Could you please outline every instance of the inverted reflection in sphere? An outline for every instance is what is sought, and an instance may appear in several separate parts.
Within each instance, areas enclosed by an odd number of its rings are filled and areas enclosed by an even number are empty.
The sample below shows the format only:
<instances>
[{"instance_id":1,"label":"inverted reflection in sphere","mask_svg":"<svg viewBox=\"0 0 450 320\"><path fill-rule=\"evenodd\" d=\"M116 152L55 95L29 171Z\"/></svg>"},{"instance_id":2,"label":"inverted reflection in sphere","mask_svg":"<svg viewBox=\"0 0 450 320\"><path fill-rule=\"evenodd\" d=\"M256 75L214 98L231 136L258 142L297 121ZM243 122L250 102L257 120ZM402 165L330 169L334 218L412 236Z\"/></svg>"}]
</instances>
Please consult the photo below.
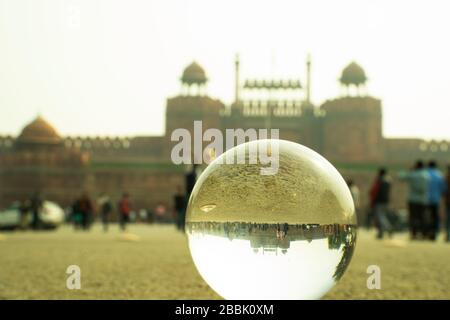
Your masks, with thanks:
<instances>
[{"instance_id":1,"label":"inverted reflection in sphere","mask_svg":"<svg viewBox=\"0 0 450 320\"><path fill-rule=\"evenodd\" d=\"M218 294L227 299L317 299L324 295L343 275L351 259L356 241L356 219L352 197L344 180L335 168L324 158L307 147L291 142L280 140L257 140L240 145L227 151L209 165L197 181L190 198L187 211L186 226L191 254L198 271L204 279ZM267 162L250 163L257 150L264 150L278 155L278 167L270 174ZM245 163L226 164L226 156L241 156Z\"/></svg>"}]
</instances>

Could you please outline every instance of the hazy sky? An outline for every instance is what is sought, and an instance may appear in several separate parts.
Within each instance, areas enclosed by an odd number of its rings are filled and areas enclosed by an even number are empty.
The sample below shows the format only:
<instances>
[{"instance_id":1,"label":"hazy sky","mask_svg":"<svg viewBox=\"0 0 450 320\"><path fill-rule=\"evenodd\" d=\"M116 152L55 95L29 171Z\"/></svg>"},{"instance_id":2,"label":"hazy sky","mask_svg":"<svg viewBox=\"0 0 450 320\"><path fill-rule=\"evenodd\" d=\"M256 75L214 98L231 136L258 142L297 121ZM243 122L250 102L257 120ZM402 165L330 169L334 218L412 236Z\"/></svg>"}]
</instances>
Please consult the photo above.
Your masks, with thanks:
<instances>
[{"instance_id":1,"label":"hazy sky","mask_svg":"<svg viewBox=\"0 0 450 320\"><path fill-rule=\"evenodd\" d=\"M241 54L242 77L301 77L304 82L306 53L312 54L312 99L316 105L341 93L337 81L343 67L353 60L363 66L370 80L368 87L371 94L382 99L384 110L384 131L386 136L405 136L450 139L450 30L450 1L431 1L315 0L311 1L249 0L102 0L0 0L0 133L17 134L23 125L41 112L62 134L79 135L137 135L161 134L164 129L165 99L180 92L179 79L183 68L195 59L204 67L210 79L208 93L228 104L233 98L234 58L236 51Z\"/></svg>"}]
</instances>

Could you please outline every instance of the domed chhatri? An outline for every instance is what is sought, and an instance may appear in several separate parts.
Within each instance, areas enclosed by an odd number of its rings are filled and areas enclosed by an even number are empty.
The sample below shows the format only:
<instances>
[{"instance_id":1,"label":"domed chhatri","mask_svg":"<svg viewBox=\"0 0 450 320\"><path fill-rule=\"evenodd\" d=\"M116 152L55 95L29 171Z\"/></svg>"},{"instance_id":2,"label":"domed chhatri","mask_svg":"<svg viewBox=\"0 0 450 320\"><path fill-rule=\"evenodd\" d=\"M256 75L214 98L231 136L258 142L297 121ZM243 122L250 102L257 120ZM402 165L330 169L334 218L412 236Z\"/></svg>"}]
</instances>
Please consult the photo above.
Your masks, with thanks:
<instances>
[{"instance_id":1,"label":"domed chhatri","mask_svg":"<svg viewBox=\"0 0 450 320\"><path fill-rule=\"evenodd\" d=\"M366 75L362 67L355 62L351 62L347 67L345 67L343 71L341 76L340 81L343 85L348 86L353 85L358 86L363 85L366 83L367 79Z\"/></svg>"},{"instance_id":2,"label":"domed chhatri","mask_svg":"<svg viewBox=\"0 0 450 320\"><path fill-rule=\"evenodd\" d=\"M194 62L193 62L188 66L186 67L182 75L181 80L184 83L188 85L196 84L199 85L204 84L208 81L207 80L206 74L204 70L198 63Z\"/></svg>"},{"instance_id":3,"label":"domed chhatri","mask_svg":"<svg viewBox=\"0 0 450 320\"><path fill-rule=\"evenodd\" d=\"M53 126L40 116L37 117L30 123L24 127L16 142L17 146L38 145L59 145L63 142L61 138Z\"/></svg>"}]
</instances>

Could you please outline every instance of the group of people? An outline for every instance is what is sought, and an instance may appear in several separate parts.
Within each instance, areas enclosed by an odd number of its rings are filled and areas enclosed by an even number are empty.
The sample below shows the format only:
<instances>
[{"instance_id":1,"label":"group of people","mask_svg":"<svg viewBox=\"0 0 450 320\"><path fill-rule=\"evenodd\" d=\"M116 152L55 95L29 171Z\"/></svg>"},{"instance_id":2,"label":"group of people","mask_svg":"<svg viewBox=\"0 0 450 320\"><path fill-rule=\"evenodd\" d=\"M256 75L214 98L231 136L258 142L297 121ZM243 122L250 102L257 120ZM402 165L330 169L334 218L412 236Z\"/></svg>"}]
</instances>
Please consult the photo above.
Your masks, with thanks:
<instances>
[{"instance_id":1,"label":"group of people","mask_svg":"<svg viewBox=\"0 0 450 320\"><path fill-rule=\"evenodd\" d=\"M283 240L286 237L289 227L287 223L284 223L281 227L280 224L277 224L276 231L276 235L277 239Z\"/></svg>"},{"instance_id":2,"label":"group of people","mask_svg":"<svg viewBox=\"0 0 450 320\"><path fill-rule=\"evenodd\" d=\"M88 230L93 222L94 206L90 198L87 193L83 193L73 204L71 210L71 220L73 223L75 229L79 229ZM98 208L103 226L104 232L108 231L108 227L114 207L111 200L106 194L102 194L98 200ZM130 197L128 193L124 193L118 203L117 208L119 223L121 230L125 230L126 226L130 219L131 207Z\"/></svg>"},{"instance_id":3,"label":"group of people","mask_svg":"<svg viewBox=\"0 0 450 320\"><path fill-rule=\"evenodd\" d=\"M412 168L408 171L400 171L397 177L408 185L408 194L407 198L409 215L409 220L408 222L411 240L419 239L436 240L442 225L439 213L442 200L444 199L446 210L445 226L446 240L450 242L450 165L446 177L439 171L436 161L430 161L426 166L422 160L418 160ZM390 198L392 179L389 177L385 168L381 168L369 192L370 200L370 205L378 232L377 237L382 239L385 232L392 234L392 227L387 217Z\"/></svg>"}]
</instances>

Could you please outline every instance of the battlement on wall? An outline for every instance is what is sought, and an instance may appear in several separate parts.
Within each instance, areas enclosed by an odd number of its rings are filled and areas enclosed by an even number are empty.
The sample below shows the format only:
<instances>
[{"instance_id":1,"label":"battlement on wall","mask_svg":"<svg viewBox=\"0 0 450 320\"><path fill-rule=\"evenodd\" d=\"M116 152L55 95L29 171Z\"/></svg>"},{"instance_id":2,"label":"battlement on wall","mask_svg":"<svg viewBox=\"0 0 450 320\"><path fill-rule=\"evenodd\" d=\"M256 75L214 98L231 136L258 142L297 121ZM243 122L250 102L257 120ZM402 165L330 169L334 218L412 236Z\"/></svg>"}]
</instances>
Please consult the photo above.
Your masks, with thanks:
<instances>
[{"instance_id":1,"label":"battlement on wall","mask_svg":"<svg viewBox=\"0 0 450 320\"><path fill-rule=\"evenodd\" d=\"M397 138L387 138L384 142L386 153L386 160L392 162L410 162L419 159L427 160L432 159L448 162L450 158L450 141L446 140L431 140L419 139Z\"/></svg>"},{"instance_id":2,"label":"battlement on wall","mask_svg":"<svg viewBox=\"0 0 450 320\"><path fill-rule=\"evenodd\" d=\"M80 168L88 165L90 158L88 153L78 150L62 150L64 151L48 152L36 152L22 151L15 153L8 153L0 155L0 166L6 166L10 169L14 168L16 169L24 167L33 168L33 167L62 168Z\"/></svg>"},{"instance_id":3,"label":"battlement on wall","mask_svg":"<svg viewBox=\"0 0 450 320\"><path fill-rule=\"evenodd\" d=\"M75 148L89 153L93 161L130 161L142 159L149 161L154 161L161 160L164 155L164 136L139 136L137 137L67 137L63 139L67 149Z\"/></svg>"},{"instance_id":4,"label":"battlement on wall","mask_svg":"<svg viewBox=\"0 0 450 320\"><path fill-rule=\"evenodd\" d=\"M442 152L448 154L450 154L450 141L444 140L439 141L435 140L431 140L429 141L422 141L419 146L420 151L425 152L429 152L433 153L438 152Z\"/></svg>"},{"instance_id":5,"label":"battlement on wall","mask_svg":"<svg viewBox=\"0 0 450 320\"><path fill-rule=\"evenodd\" d=\"M72 137L63 137L64 146L68 149L72 148L86 150L98 150L96 151L105 150L119 151L122 150L128 150L132 151L138 149L143 149L152 150L159 149L163 143L163 136L148 136L126 137L82 137L78 136Z\"/></svg>"},{"instance_id":6,"label":"battlement on wall","mask_svg":"<svg viewBox=\"0 0 450 320\"><path fill-rule=\"evenodd\" d=\"M240 106L236 107L239 114L244 117L264 117L268 115L271 110L272 112L272 116L279 117L298 117L302 115L302 110L300 101L276 101L270 102L262 100L254 100L252 101L244 101ZM227 115L223 114L225 116Z\"/></svg>"},{"instance_id":7,"label":"battlement on wall","mask_svg":"<svg viewBox=\"0 0 450 320\"><path fill-rule=\"evenodd\" d=\"M70 153L73 150L78 150L89 153L94 159L104 157L110 157L114 159L126 157L146 157L158 159L162 157L164 144L164 136L148 136L126 137L111 137L68 136L62 138L63 149ZM7 153L13 150L16 138L11 136L0 136L0 152Z\"/></svg>"},{"instance_id":8,"label":"battlement on wall","mask_svg":"<svg viewBox=\"0 0 450 320\"><path fill-rule=\"evenodd\" d=\"M297 100L278 100L274 101L260 100L246 100L248 101L243 101L238 105L233 105L229 108L224 108L220 114L223 118L229 116L233 113L243 117L267 117L271 110L272 112L271 116L285 118L289 117L298 118L305 114L305 104ZM323 115L321 111L309 105L309 110L312 110L314 115L318 116Z\"/></svg>"},{"instance_id":9,"label":"battlement on wall","mask_svg":"<svg viewBox=\"0 0 450 320\"><path fill-rule=\"evenodd\" d=\"M64 146L68 149L75 148L91 149L92 148L112 148L116 149L125 148L125 149L130 148L131 142L133 138L123 137L93 137L71 136L62 138ZM7 149L13 147L16 140L16 138L11 136L0 136L0 148Z\"/></svg>"},{"instance_id":10,"label":"battlement on wall","mask_svg":"<svg viewBox=\"0 0 450 320\"><path fill-rule=\"evenodd\" d=\"M324 111L328 115L343 115L364 113L367 114L381 115L381 100L368 96L347 96L325 101L321 106L320 109Z\"/></svg>"},{"instance_id":11,"label":"battlement on wall","mask_svg":"<svg viewBox=\"0 0 450 320\"><path fill-rule=\"evenodd\" d=\"M220 100L212 98L208 96L201 96L180 95L167 99L167 103L166 112L168 114L174 113L181 114L183 113L194 114L197 112L206 113L217 113L224 108L224 104Z\"/></svg>"},{"instance_id":12,"label":"battlement on wall","mask_svg":"<svg viewBox=\"0 0 450 320\"><path fill-rule=\"evenodd\" d=\"M432 139L432 140L419 139L397 138L387 138L385 142L386 147L392 150L395 149L407 149L412 151L429 152L446 152L444 153L450 152L450 140L436 140Z\"/></svg>"},{"instance_id":13,"label":"battlement on wall","mask_svg":"<svg viewBox=\"0 0 450 320\"><path fill-rule=\"evenodd\" d=\"M131 146L132 138L126 137L87 137L76 136L72 137L64 137L63 140L64 146L69 149L71 148L90 149L129 149Z\"/></svg>"}]
</instances>

